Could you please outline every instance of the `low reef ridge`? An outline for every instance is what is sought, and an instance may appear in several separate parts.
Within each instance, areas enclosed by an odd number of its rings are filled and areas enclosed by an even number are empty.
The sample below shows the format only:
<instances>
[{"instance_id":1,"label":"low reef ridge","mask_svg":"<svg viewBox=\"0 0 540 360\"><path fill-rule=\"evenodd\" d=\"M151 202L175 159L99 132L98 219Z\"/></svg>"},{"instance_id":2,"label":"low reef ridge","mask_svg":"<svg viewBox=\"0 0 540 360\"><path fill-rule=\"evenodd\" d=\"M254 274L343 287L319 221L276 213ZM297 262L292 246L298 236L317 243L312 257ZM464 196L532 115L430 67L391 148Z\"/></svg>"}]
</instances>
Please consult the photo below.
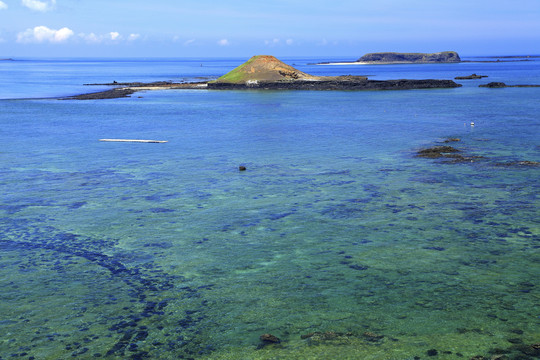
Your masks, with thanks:
<instances>
[{"instance_id":1,"label":"low reef ridge","mask_svg":"<svg viewBox=\"0 0 540 360\"><path fill-rule=\"evenodd\" d=\"M462 86L451 80L436 80L432 79L416 80L403 79L378 81L369 79L364 76L314 76L298 70L291 66L284 63L273 56L259 55L251 58L246 62L214 81L209 82L207 88L219 90L234 89L258 89L281 90L388 90L442 88L452 88Z\"/></svg>"},{"instance_id":2,"label":"low reef ridge","mask_svg":"<svg viewBox=\"0 0 540 360\"><path fill-rule=\"evenodd\" d=\"M401 63L455 63L462 62L457 52L453 51L442 51L444 52L430 53L409 53L387 52L369 53L364 55L356 61L362 63L384 64Z\"/></svg>"}]
</instances>

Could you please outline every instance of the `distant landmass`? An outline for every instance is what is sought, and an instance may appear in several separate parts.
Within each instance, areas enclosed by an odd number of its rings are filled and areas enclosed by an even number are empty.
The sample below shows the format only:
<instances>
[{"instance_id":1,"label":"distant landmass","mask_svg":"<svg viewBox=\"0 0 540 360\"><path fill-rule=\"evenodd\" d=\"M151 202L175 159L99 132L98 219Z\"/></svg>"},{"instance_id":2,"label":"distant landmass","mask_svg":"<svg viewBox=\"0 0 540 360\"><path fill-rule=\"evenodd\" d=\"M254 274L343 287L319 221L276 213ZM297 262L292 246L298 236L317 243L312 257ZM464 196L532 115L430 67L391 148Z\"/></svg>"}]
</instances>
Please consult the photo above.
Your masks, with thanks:
<instances>
[{"instance_id":1,"label":"distant landmass","mask_svg":"<svg viewBox=\"0 0 540 360\"><path fill-rule=\"evenodd\" d=\"M369 53L364 55L356 61L358 62L363 63L381 63L385 64L396 63L455 63L462 62L457 52L453 51L443 51L445 52L429 53L405 53L389 52Z\"/></svg>"}]
</instances>

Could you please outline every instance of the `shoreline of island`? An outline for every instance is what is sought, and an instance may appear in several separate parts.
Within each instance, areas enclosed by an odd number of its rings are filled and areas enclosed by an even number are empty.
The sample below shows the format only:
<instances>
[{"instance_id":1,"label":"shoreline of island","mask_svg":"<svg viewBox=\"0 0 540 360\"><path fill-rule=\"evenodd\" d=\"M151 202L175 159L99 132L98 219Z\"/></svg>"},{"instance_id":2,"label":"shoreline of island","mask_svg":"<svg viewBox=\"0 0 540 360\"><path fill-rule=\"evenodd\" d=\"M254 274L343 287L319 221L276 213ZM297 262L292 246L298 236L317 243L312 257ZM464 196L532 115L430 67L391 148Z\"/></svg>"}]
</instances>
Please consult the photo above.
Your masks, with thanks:
<instances>
[{"instance_id":1,"label":"shoreline of island","mask_svg":"<svg viewBox=\"0 0 540 360\"><path fill-rule=\"evenodd\" d=\"M461 87L462 85L450 80L424 79L400 79L398 80L366 80L362 81L324 80L286 81L261 81L244 84L204 82L188 83L172 83L161 85L144 84L133 86L119 87L103 91L81 94L59 98L59 100L92 100L109 99L129 97L135 93L141 91L168 90L213 90L217 91L230 90L258 90L262 91L273 90L294 90L333 91L337 90L344 91L404 90L425 89L444 89ZM109 84L93 84L96 85L111 85Z\"/></svg>"}]
</instances>

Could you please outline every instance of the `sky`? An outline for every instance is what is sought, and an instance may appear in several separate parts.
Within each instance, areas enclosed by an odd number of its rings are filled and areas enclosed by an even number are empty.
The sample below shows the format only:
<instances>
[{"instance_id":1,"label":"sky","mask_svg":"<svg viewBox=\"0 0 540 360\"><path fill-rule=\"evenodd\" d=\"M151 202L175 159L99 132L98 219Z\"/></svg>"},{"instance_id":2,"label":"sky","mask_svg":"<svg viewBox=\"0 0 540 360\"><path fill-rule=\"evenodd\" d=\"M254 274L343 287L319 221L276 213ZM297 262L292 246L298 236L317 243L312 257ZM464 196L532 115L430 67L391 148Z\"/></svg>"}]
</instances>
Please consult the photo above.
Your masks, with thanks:
<instances>
[{"instance_id":1,"label":"sky","mask_svg":"<svg viewBox=\"0 0 540 360\"><path fill-rule=\"evenodd\" d=\"M540 0L338 0L334 1L306 0L111 0L0 0L0 58L21 57L53 58L58 57L238 57L265 54L280 56L323 56L355 59L366 53L385 51L408 52L433 52L453 50L462 55L540 55Z\"/></svg>"}]
</instances>

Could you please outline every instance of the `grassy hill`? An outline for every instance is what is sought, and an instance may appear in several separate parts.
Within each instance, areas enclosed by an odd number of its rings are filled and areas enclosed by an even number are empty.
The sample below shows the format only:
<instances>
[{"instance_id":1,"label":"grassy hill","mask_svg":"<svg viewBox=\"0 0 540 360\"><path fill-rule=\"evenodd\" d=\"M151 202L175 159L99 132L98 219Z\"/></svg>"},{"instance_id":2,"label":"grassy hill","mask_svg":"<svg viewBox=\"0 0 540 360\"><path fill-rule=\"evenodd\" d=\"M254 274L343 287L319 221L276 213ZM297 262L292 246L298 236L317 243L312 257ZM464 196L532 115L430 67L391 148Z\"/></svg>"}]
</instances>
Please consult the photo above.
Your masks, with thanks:
<instances>
[{"instance_id":1,"label":"grassy hill","mask_svg":"<svg viewBox=\"0 0 540 360\"><path fill-rule=\"evenodd\" d=\"M215 80L216 83L220 83L243 84L249 81L282 81L305 80L318 80L319 77L310 75L300 71L284 63L273 56L265 55L259 55L251 57L246 63L239 66L228 73Z\"/></svg>"}]
</instances>

